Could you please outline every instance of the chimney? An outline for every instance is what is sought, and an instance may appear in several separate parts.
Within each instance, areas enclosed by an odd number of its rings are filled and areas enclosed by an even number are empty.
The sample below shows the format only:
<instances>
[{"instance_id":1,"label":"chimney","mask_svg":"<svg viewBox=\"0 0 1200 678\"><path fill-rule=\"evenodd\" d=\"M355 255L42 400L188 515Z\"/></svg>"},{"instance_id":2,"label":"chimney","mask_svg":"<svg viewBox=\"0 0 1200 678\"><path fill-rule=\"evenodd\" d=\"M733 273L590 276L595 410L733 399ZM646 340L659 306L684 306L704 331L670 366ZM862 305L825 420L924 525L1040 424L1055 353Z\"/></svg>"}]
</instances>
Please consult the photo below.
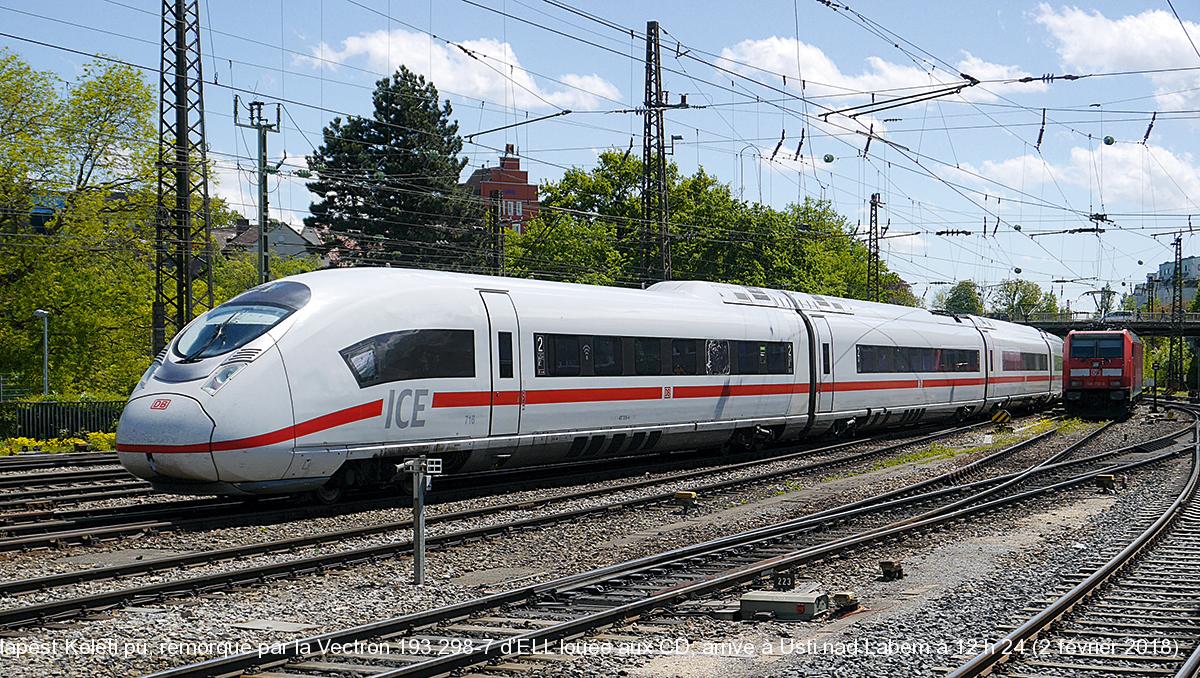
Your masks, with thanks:
<instances>
[{"instance_id":1,"label":"chimney","mask_svg":"<svg viewBox=\"0 0 1200 678\"><path fill-rule=\"evenodd\" d=\"M520 163L519 159L515 154L515 149L513 144L509 143L505 145L505 151L504 156L501 157L500 164L501 169L514 170L520 170Z\"/></svg>"}]
</instances>

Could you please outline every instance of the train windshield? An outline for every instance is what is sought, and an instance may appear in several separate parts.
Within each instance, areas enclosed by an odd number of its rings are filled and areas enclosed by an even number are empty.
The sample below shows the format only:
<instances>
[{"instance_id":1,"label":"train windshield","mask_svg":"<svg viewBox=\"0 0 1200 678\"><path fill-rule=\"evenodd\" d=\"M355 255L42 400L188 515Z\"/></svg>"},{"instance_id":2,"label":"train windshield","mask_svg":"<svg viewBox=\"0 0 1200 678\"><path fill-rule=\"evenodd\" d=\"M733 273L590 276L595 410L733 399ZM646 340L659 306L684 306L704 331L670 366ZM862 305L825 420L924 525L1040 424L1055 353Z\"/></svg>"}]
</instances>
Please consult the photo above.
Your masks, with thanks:
<instances>
[{"instance_id":1,"label":"train windshield","mask_svg":"<svg viewBox=\"0 0 1200 678\"><path fill-rule=\"evenodd\" d=\"M182 362L190 362L227 353L244 345L265 333L307 302L311 296L308 286L292 281L278 281L254 288L211 311L184 330L173 349Z\"/></svg>"},{"instance_id":2,"label":"train windshield","mask_svg":"<svg viewBox=\"0 0 1200 678\"><path fill-rule=\"evenodd\" d=\"M1121 358L1123 354L1124 339L1122 334L1097 334L1093 335L1075 335L1071 337L1071 358L1076 359L1103 358Z\"/></svg>"}]
</instances>

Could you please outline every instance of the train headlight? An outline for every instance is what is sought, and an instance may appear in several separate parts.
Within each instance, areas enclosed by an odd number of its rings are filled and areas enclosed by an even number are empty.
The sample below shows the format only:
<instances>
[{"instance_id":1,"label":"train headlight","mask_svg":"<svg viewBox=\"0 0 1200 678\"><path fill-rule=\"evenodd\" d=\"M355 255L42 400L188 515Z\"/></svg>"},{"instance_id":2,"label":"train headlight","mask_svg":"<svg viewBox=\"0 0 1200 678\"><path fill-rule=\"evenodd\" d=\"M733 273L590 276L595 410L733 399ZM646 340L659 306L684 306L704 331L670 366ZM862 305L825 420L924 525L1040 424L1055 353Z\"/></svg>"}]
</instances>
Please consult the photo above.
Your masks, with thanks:
<instances>
[{"instance_id":1,"label":"train headlight","mask_svg":"<svg viewBox=\"0 0 1200 678\"><path fill-rule=\"evenodd\" d=\"M156 360L150 364L141 377L135 389L135 392L143 389L154 374L161 365L160 361Z\"/></svg>"},{"instance_id":2,"label":"train headlight","mask_svg":"<svg viewBox=\"0 0 1200 678\"><path fill-rule=\"evenodd\" d=\"M237 374L249 364L242 362L221 365L201 388L206 392L213 395Z\"/></svg>"},{"instance_id":3,"label":"train headlight","mask_svg":"<svg viewBox=\"0 0 1200 678\"><path fill-rule=\"evenodd\" d=\"M1073 387L1082 387L1082 380L1071 380L1070 382L1070 386Z\"/></svg>"},{"instance_id":4,"label":"train headlight","mask_svg":"<svg viewBox=\"0 0 1200 678\"><path fill-rule=\"evenodd\" d=\"M1110 387L1120 387L1122 384L1121 380L1110 380Z\"/></svg>"}]
</instances>

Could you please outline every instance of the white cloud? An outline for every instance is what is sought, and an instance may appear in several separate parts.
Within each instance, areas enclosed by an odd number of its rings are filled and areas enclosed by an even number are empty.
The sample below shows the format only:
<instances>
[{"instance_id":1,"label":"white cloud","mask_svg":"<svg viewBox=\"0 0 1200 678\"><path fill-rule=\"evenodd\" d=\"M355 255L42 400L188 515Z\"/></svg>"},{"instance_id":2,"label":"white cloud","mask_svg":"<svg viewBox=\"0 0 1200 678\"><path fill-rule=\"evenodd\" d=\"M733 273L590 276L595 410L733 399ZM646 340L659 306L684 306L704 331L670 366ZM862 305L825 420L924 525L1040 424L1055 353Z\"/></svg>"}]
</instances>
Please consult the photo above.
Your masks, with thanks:
<instances>
[{"instance_id":1,"label":"white cloud","mask_svg":"<svg viewBox=\"0 0 1200 678\"><path fill-rule=\"evenodd\" d=\"M977 167L963 166L968 170L1016 189L1034 193L1042 184L1050 184L1052 179L1061 186L1094 191L1110 207L1120 204L1159 210L1182 209L1194 210L1200 208L1194 196L1200 196L1200 166L1190 153L1177 153L1160 146L1124 143L1111 146L1099 146L1094 149L1078 146L1071 148L1067 160L1062 163L1045 163L1036 155L1019 156L999 161L985 161ZM974 177L970 178L986 190L1005 195L1011 193Z\"/></svg>"},{"instance_id":2,"label":"white cloud","mask_svg":"<svg viewBox=\"0 0 1200 678\"><path fill-rule=\"evenodd\" d=\"M925 235L920 233L901 237L888 238L885 241L888 254L893 254L910 256L924 254L928 248L928 241ZM897 230L902 231L907 230L902 226Z\"/></svg>"},{"instance_id":3,"label":"white cloud","mask_svg":"<svg viewBox=\"0 0 1200 678\"><path fill-rule=\"evenodd\" d=\"M389 31L380 30L351 36L342 41L340 48L323 42L311 48L312 57L296 57L297 61L315 68L338 69L336 62L364 59L373 70L390 73L402 64L431 80L445 91L498 103L508 102L517 107L527 109L544 109L552 105L575 110L598 108L604 97L620 100L621 94L614 84L595 74L565 74L553 76L564 84L550 88L540 85L522 66L511 45L488 38L460 42L473 55L453 46L433 42L429 35L397 29Z\"/></svg>"},{"instance_id":4,"label":"white cloud","mask_svg":"<svg viewBox=\"0 0 1200 678\"><path fill-rule=\"evenodd\" d=\"M1094 72L1170 68L1196 65L1197 57L1179 23L1170 12L1156 9L1112 19L1099 12L1064 6L1057 9L1042 3L1034 14L1034 19L1048 30L1065 68L1085 72ZM1177 72L1147 75L1153 85L1158 105L1163 108L1180 108L1200 101L1200 91L1178 92L1176 90L1200 87L1200 71ZM1189 33L1196 39L1200 39L1200 24L1184 21Z\"/></svg>"},{"instance_id":5,"label":"white cloud","mask_svg":"<svg viewBox=\"0 0 1200 678\"><path fill-rule=\"evenodd\" d=\"M932 85L958 84L964 81L941 70L891 62L877 56L867 57L864 70L856 74L845 72L819 48L795 39L776 36L758 40L746 40L722 50L719 63L723 67L756 79L773 78L758 68L789 76L786 86L797 93L801 90L800 74L804 79L804 92L833 108L845 107L862 103L868 99L862 94L830 97L829 95L845 95L849 92L879 92L877 100L919 91L887 91L899 88L927 88ZM965 51L956 68L961 72L981 80L1019 78L1029 74L1019 67L989 62ZM962 96L972 101L991 101L997 98L997 93L1044 91L1046 83L1036 81L1029 83L996 84L990 83L963 90Z\"/></svg>"},{"instance_id":6,"label":"white cloud","mask_svg":"<svg viewBox=\"0 0 1200 678\"><path fill-rule=\"evenodd\" d=\"M224 200L230 209L244 216L255 214L254 199L255 194L253 186L246 183L244 176L245 172L230 166L216 165L210 173L210 189L212 196Z\"/></svg>"}]
</instances>

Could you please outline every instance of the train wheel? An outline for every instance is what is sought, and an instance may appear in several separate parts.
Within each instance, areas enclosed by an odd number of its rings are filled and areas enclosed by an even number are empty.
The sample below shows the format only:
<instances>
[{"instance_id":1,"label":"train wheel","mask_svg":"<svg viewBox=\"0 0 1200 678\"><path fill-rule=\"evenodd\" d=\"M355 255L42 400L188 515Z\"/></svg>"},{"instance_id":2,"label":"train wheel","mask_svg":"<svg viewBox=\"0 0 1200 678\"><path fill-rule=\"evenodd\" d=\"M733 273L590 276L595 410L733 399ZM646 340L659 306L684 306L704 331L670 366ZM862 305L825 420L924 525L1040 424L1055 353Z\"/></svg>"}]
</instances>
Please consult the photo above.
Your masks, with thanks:
<instances>
[{"instance_id":1,"label":"train wheel","mask_svg":"<svg viewBox=\"0 0 1200 678\"><path fill-rule=\"evenodd\" d=\"M750 453L756 451L758 447L758 440L755 429L737 429L724 448L731 453Z\"/></svg>"},{"instance_id":2,"label":"train wheel","mask_svg":"<svg viewBox=\"0 0 1200 678\"><path fill-rule=\"evenodd\" d=\"M312 491L313 498L319 503L323 505L330 505L338 503L342 498L344 494L344 486L339 483L330 483Z\"/></svg>"}]
</instances>

